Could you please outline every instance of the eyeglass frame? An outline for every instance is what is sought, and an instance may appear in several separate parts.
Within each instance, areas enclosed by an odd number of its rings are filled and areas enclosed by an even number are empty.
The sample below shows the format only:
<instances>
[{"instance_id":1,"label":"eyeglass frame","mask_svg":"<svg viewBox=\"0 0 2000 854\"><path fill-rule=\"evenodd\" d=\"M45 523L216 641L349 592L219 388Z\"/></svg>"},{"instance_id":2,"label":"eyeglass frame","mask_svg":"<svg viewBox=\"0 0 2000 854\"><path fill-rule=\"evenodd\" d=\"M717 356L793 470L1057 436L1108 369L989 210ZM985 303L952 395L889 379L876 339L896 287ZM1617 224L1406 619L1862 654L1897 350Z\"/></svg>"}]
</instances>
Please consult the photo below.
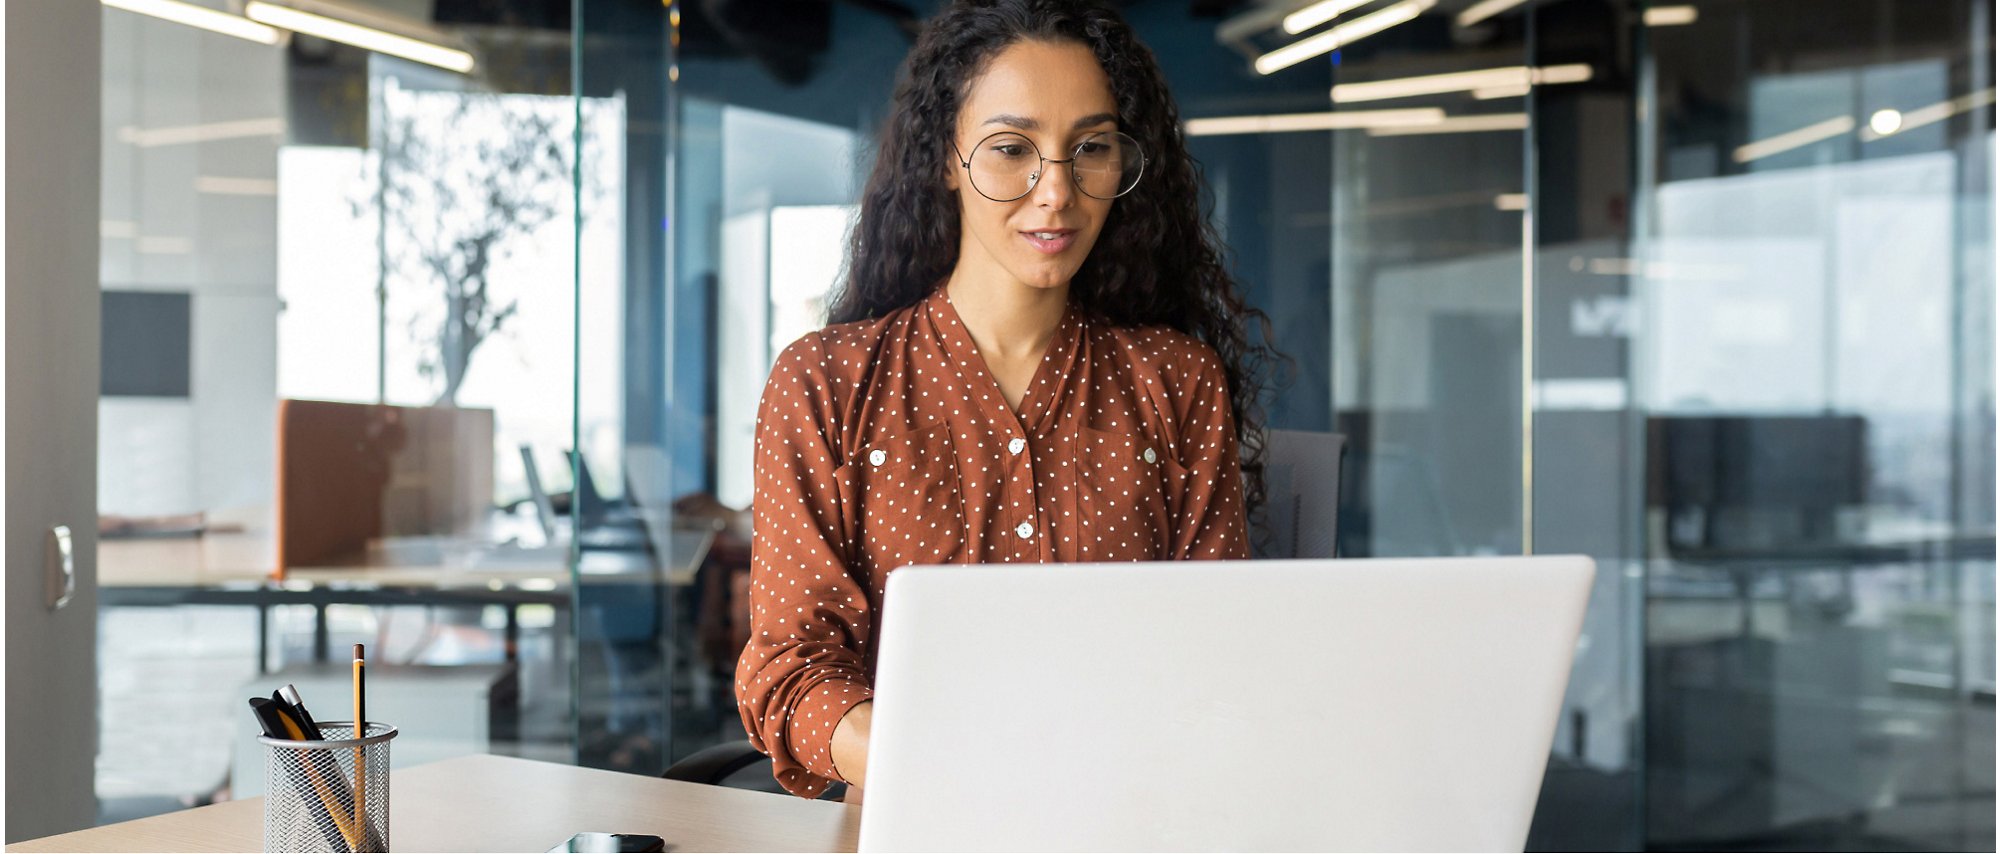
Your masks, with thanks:
<instances>
[{"instance_id":1,"label":"eyeglass frame","mask_svg":"<svg viewBox=\"0 0 2000 854\"><path fill-rule=\"evenodd\" d=\"M1039 177L1050 164L1068 164L1072 182L1080 193L1097 200L1108 201L1121 197L1136 187L1150 159L1135 137L1120 131L1096 131L1085 137L1072 148L1072 156L1067 159L1050 159L1042 156L1038 145L1032 139L1017 131L1008 130L995 132L983 138L975 145L975 149L996 137L1009 134L1021 137L1034 149L1039 161L1037 168L1029 176L1027 189L1020 195L1007 199L996 199L978 187L971 175L969 158L965 157L956 140L952 140L955 155L962 168L966 170L968 183L983 197L998 203L1013 202L1032 194L1039 181ZM1109 134L1120 134L1133 141L1133 149L1139 153L1139 171L1130 186L1111 197L1098 197L1085 190L1073 164L1077 157L1076 150L1093 138Z\"/></svg>"}]
</instances>

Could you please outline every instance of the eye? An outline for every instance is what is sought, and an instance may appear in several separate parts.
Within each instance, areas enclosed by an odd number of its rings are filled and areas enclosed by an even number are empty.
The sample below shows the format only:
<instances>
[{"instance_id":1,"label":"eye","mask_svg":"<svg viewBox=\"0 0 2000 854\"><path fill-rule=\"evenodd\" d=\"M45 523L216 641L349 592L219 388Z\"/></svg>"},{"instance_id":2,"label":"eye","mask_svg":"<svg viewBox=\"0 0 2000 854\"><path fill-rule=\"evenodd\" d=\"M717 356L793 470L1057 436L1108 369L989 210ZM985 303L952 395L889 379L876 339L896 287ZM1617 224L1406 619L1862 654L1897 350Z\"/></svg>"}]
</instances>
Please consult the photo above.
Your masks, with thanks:
<instances>
[{"instance_id":1,"label":"eye","mask_svg":"<svg viewBox=\"0 0 2000 854\"><path fill-rule=\"evenodd\" d=\"M1004 156L1009 158L1024 157L1027 153L1027 148L1017 143L1001 143L993 146L991 150Z\"/></svg>"}]
</instances>

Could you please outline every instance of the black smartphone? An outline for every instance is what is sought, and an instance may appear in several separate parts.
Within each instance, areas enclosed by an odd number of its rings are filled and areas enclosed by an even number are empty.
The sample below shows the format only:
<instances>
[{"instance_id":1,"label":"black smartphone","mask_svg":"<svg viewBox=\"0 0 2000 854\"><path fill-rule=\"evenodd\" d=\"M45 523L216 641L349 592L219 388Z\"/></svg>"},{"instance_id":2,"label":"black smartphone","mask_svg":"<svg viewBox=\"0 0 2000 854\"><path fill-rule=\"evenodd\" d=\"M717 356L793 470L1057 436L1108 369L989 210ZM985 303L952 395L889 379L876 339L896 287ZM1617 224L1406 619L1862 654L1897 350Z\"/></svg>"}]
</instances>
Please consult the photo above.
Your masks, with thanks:
<instances>
[{"instance_id":1,"label":"black smartphone","mask_svg":"<svg viewBox=\"0 0 2000 854\"><path fill-rule=\"evenodd\" d=\"M651 835L595 832L582 832L572 837L563 845L550 849L551 854L558 852L662 852L666 850L662 837Z\"/></svg>"}]
</instances>

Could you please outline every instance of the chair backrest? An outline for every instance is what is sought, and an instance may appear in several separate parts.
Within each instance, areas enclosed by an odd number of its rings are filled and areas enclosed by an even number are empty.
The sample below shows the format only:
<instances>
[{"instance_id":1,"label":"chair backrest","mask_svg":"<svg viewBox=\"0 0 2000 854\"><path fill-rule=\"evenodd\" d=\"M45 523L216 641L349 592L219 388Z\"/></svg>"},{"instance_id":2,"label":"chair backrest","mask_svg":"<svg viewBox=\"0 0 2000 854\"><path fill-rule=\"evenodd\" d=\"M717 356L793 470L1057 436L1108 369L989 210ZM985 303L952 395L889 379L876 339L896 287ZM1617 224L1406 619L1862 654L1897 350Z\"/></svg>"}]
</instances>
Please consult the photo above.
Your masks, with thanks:
<instances>
[{"instance_id":1,"label":"chair backrest","mask_svg":"<svg viewBox=\"0 0 2000 854\"><path fill-rule=\"evenodd\" d=\"M762 763L768 777L769 757L754 748L748 740L734 740L704 748L674 763L661 774L663 778L710 785L720 785L743 769Z\"/></svg>"},{"instance_id":2,"label":"chair backrest","mask_svg":"<svg viewBox=\"0 0 2000 854\"><path fill-rule=\"evenodd\" d=\"M1257 558L1331 558L1337 556L1342 465L1345 452L1345 438L1341 434L1269 429L1266 441L1266 466L1267 522L1271 533L1267 541L1255 546Z\"/></svg>"}]
</instances>

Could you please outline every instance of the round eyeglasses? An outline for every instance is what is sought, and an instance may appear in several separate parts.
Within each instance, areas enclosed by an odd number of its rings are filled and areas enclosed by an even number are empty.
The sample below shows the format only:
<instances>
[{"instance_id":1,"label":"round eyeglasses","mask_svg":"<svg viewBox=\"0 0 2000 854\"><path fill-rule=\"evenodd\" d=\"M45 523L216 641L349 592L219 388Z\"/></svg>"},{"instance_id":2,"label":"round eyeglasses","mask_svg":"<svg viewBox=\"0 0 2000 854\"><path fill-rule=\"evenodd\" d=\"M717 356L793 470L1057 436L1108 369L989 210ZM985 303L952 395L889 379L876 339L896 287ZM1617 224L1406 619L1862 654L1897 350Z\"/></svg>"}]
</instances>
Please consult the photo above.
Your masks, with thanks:
<instances>
[{"instance_id":1,"label":"round eyeglasses","mask_svg":"<svg viewBox=\"0 0 2000 854\"><path fill-rule=\"evenodd\" d=\"M1031 192L1050 164L1068 164L1074 183L1083 194L1106 201L1128 193L1141 178L1146 160L1136 140L1123 132L1111 131L1091 134L1073 147L1070 158L1062 160L1045 159L1031 140L1015 132L1001 132L988 136L972 149L969 157L961 150L958 157L976 191L995 202L1012 202Z\"/></svg>"}]
</instances>

